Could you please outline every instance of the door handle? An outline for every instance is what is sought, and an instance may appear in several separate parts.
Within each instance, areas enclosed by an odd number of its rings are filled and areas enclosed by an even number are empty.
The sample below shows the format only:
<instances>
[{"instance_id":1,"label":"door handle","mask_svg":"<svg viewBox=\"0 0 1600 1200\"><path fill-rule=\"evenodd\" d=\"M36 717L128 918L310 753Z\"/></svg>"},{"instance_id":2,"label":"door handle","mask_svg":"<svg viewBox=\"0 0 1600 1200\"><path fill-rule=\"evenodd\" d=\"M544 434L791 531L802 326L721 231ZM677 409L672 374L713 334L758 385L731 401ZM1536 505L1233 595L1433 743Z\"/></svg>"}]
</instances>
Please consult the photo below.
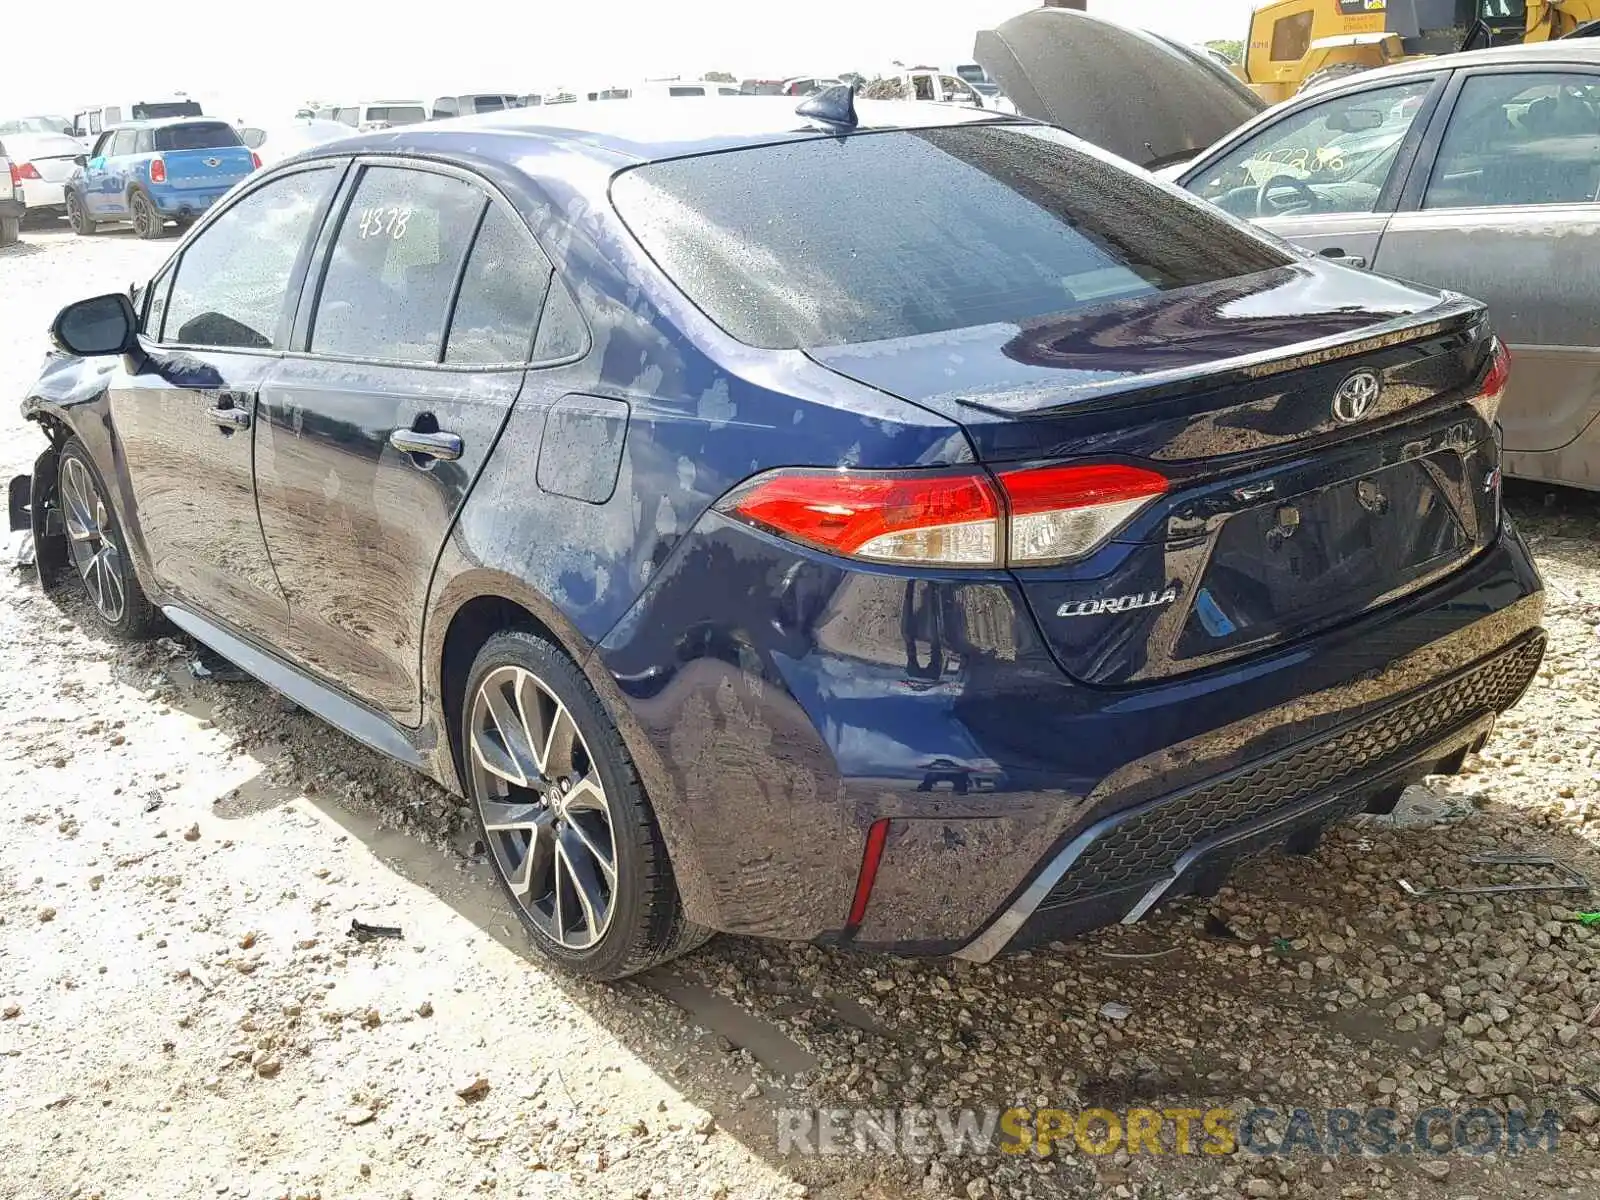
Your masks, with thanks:
<instances>
[{"instance_id":1,"label":"door handle","mask_svg":"<svg viewBox=\"0 0 1600 1200\"><path fill-rule=\"evenodd\" d=\"M1346 255L1340 247L1331 247L1320 252L1320 256L1341 264L1356 268L1366 268L1368 264L1367 257L1360 255Z\"/></svg>"},{"instance_id":2,"label":"door handle","mask_svg":"<svg viewBox=\"0 0 1600 1200\"><path fill-rule=\"evenodd\" d=\"M446 432L425 432L407 428L394 430L391 434L389 440L392 447L404 453L432 459L451 461L459 459L463 451L463 441L457 434Z\"/></svg>"},{"instance_id":3,"label":"door handle","mask_svg":"<svg viewBox=\"0 0 1600 1200\"><path fill-rule=\"evenodd\" d=\"M207 414L211 421L222 427L225 433L249 428L251 421L250 410L233 397L225 394L220 397L216 405L207 410Z\"/></svg>"}]
</instances>

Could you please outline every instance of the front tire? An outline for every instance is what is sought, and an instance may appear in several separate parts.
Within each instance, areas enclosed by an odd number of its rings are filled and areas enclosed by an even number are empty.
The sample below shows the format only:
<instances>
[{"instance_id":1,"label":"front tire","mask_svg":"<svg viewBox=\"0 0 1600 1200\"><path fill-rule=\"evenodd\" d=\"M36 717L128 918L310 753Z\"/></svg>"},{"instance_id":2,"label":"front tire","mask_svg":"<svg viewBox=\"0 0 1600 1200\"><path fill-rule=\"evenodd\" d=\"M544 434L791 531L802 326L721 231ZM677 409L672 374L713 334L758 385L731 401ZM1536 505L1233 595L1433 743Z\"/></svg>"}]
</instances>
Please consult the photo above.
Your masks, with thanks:
<instances>
[{"instance_id":1,"label":"front tire","mask_svg":"<svg viewBox=\"0 0 1600 1200\"><path fill-rule=\"evenodd\" d=\"M69 556L100 622L111 635L121 640L136 641L153 634L160 618L140 587L117 516L108 499L103 479L82 442L74 436L63 446L57 466L57 499L67 537Z\"/></svg>"},{"instance_id":2,"label":"front tire","mask_svg":"<svg viewBox=\"0 0 1600 1200\"><path fill-rule=\"evenodd\" d=\"M601 980L621 979L684 953L711 935L685 918L661 832L620 735L577 665L560 649L531 631L512 629L492 636L476 656L463 696L460 743L463 776L495 873L537 950L567 970Z\"/></svg>"},{"instance_id":3,"label":"front tire","mask_svg":"<svg viewBox=\"0 0 1600 1200\"><path fill-rule=\"evenodd\" d=\"M130 196L129 206L131 219L136 236L144 240L154 240L166 237L165 219L147 193L136 189Z\"/></svg>"},{"instance_id":4,"label":"front tire","mask_svg":"<svg viewBox=\"0 0 1600 1200\"><path fill-rule=\"evenodd\" d=\"M67 220L74 234L78 236L93 236L97 231L97 225L89 216L83 199L75 192L67 191L65 199Z\"/></svg>"}]
</instances>

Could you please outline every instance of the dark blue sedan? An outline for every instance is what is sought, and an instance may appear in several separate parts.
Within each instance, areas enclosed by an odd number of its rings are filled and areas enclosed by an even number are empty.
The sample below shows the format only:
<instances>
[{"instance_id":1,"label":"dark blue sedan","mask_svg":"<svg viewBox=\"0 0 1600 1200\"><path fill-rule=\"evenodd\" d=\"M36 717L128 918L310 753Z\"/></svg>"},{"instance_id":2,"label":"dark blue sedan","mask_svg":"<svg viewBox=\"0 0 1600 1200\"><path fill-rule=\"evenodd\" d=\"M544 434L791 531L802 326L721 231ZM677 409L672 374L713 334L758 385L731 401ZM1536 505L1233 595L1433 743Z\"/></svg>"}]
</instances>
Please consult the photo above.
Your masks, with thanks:
<instances>
[{"instance_id":1,"label":"dark blue sedan","mask_svg":"<svg viewBox=\"0 0 1600 1200\"><path fill-rule=\"evenodd\" d=\"M1146 913L1163 898L1214 889L1241 857L1276 844L1307 853L1329 821L1391 805L1407 782L1457 768L1532 679L1543 650L1541 582L1500 504L1496 412L1508 362L1479 304L1315 260L1049 126L927 103L854 107L844 89L815 98L562 106L396 129L325 145L256 175L204 219L144 288L71 304L55 322L56 352L23 405L50 440L31 477L13 485L13 522L32 527L46 586L80 580L110 631L137 638L169 621L336 726L470 798L499 874L541 951L572 969L614 979L693 947L713 930L972 959Z\"/></svg>"}]
</instances>

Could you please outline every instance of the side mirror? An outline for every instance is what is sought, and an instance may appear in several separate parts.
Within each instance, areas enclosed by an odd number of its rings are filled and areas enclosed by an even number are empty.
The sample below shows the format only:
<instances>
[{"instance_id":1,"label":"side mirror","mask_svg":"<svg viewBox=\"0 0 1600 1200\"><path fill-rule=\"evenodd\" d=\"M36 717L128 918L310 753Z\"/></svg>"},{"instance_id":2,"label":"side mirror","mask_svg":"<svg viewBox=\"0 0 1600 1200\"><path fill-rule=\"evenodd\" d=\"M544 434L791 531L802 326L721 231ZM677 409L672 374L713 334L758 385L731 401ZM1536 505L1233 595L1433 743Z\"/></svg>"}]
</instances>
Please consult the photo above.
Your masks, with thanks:
<instances>
[{"instance_id":1,"label":"side mirror","mask_svg":"<svg viewBox=\"0 0 1600 1200\"><path fill-rule=\"evenodd\" d=\"M129 296L118 293L99 296L68 304L58 314L50 328L51 341L63 351L78 357L92 357L125 353L137 347L136 332L136 318Z\"/></svg>"},{"instance_id":2,"label":"side mirror","mask_svg":"<svg viewBox=\"0 0 1600 1200\"><path fill-rule=\"evenodd\" d=\"M88 159L86 155L83 154L75 155L73 160L76 166L82 168L86 168L88 163Z\"/></svg>"}]
</instances>

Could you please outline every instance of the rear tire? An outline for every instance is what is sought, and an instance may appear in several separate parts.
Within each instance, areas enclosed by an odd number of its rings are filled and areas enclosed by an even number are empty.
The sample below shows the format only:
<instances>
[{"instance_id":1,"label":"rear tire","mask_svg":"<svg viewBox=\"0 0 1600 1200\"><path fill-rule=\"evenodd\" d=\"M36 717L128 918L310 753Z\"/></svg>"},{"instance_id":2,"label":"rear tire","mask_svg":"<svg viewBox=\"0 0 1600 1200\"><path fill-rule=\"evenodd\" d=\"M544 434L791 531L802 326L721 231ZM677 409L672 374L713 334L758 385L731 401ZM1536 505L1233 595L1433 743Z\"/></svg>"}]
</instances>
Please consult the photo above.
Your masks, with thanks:
<instances>
[{"instance_id":1,"label":"rear tire","mask_svg":"<svg viewBox=\"0 0 1600 1200\"><path fill-rule=\"evenodd\" d=\"M130 215L136 236L144 240L156 240L166 237L165 219L146 192L136 189L130 194L129 203Z\"/></svg>"},{"instance_id":2,"label":"rear tire","mask_svg":"<svg viewBox=\"0 0 1600 1200\"><path fill-rule=\"evenodd\" d=\"M512 629L491 636L476 656L462 697L460 739L462 773L494 871L537 951L565 969L599 980L615 980L645 970L702 944L713 932L686 920L660 829L620 735L581 671L562 650L530 630Z\"/></svg>"},{"instance_id":3,"label":"rear tire","mask_svg":"<svg viewBox=\"0 0 1600 1200\"><path fill-rule=\"evenodd\" d=\"M108 501L105 483L83 443L75 436L64 444L58 460L56 499L67 535L68 555L102 626L116 639L132 641L146 638L156 630L161 618L140 587L115 510Z\"/></svg>"},{"instance_id":4,"label":"rear tire","mask_svg":"<svg viewBox=\"0 0 1600 1200\"><path fill-rule=\"evenodd\" d=\"M69 190L66 194L66 212L68 223L74 234L80 236L93 236L97 231L97 225L89 216L84 202L76 193Z\"/></svg>"},{"instance_id":5,"label":"rear tire","mask_svg":"<svg viewBox=\"0 0 1600 1200\"><path fill-rule=\"evenodd\" d=\"M1297 95L1307 92L1333 82L1365 72L1373 68L1363 64L1351 63L1342 63L1329 66L1314 72L1304 80L1296 92Z\"/></svg>"},{"instance_id":6,"label":"rear tire","mask_svg":"<svg viewBox=\"0 0 1600 1200\"><path fill-rule=\"evenodd\" d=\"M20 218L0 218L0 247L10 246L18 243L20 239Z\"/></svg>"}]
</instances>

